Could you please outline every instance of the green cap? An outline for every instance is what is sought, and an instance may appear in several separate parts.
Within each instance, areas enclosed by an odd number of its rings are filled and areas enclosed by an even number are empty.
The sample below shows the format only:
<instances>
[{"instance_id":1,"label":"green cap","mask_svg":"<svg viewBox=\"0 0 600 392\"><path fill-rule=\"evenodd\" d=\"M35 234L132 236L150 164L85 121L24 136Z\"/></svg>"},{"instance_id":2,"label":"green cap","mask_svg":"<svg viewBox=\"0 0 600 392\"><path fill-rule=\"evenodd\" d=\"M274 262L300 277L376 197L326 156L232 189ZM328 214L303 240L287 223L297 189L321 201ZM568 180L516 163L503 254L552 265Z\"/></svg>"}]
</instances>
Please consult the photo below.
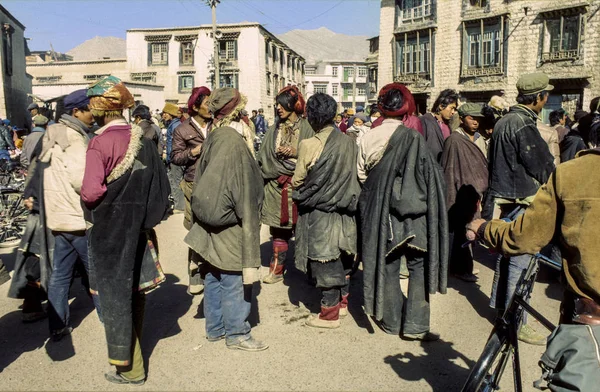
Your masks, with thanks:
<instances>
[{"instance_id":1,"label":"green cap","mask_svg":"<svg viewBox=\"0 0 600 392\"><path fill-rule=\"evenodd\" d=\"M40 126L45 125L49 122L48 118L42 115L37 115L33 117L33 124L37 126Z\"/></svg>"},{"instance_id":2,"label":"green cap","mask_svg":"<svg viewBox=\"0 0 600 392\"><path fill-rule=\"evenodd\" d=\"M482 105L475 103L467 102L462 105L458 108L458 112L460 117L472 116L473 117L483 117L482 110L483 109Z\"/></svg>"},{"instance_id":3,"label":"green cap","mask_svg":"<svg viewBox=\"0 0 600 392\"><path fill-rule=\"evenodd\" d=\"M549 78L546 74L542 73L523 74L518 80L516 86L519 93L523 95L537 94L543 91L549 91L553 90L554 86L549 84Z\"/></svg>"}]
</instances>

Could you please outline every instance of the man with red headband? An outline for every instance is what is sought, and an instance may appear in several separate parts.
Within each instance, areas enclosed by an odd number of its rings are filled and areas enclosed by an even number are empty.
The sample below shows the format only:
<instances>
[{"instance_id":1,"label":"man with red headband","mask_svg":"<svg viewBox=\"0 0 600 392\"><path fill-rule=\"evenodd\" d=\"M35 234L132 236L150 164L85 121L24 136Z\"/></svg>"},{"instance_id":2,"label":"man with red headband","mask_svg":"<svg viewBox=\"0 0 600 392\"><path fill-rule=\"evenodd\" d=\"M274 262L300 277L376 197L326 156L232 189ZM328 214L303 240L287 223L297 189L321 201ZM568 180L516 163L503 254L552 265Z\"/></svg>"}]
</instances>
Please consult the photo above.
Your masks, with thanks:
<instances>
[{"instance_id":1,"label":"man with red headband","mask_svg":"<svg viewBox=\"0 0 600 392\"><path fill-rule=\"evenodd\" d=\"M208 109L208 98L211 92L207 87L195 87L188 101L188 109L190 117L182 122L175 130L173 134L172 147L170 159L172 164L182 167L184 171L183 180L179 183L185 198L184 225L188 231L192 226L191 197L195 175L196 165L203 143L212 127L212 116ZM189 264L189 281L188 292L193 295L198 294L203 291L203 283L198 270L199 258L190 248L188 255Z\"/></svg>"},{"instance_id":2,"label":"man with red headband","mask_svg":"<svg viewBox=\"0 0 600 392\"><path fill-rule=\"evenodd\" d=\"M261 216L262 223L270 227L270 232L273 238L273 257L271 261L269 274L262 280L266 283L276 283L282 281L289 241L293 235L293 230L297 221L297 210L292 198L292 178L296 167L299 143L303 140L314 136L314 132L307 120L301 117L305 109L305 100L296 86L288 86L280 91L276 98L277 108L277 114L274 125L268 129L258 156L258 163L261 169L265 185L264 190L265 198Z\"/></svg>"},{"instance_id":3,"label":"man with red headband","mask_svg":"<svg viewBox=\"0 0 600 392\"><path fill-rule=\"evenodd\" d=\"M429 294L438 292L445 293L447 284L448 220L445 202L445 187L441 169L427 148L423 136L404 125L403 119L408 113L412 96L405 86L396 83L386 86L379 92L378 107L385 119L379 127L365 135L361 140L358 161L359 178L363 183L359 204L362 239L362 256L364 276L364 311L379 320L384 331L391 334L402 334L404 339L429 341L438 339L440 335L430 332L430 315ZM402 257L406 259L410 275L409 280L408 299L404 297L399 284L399 271Z\"/></svg>"}]
</instances>

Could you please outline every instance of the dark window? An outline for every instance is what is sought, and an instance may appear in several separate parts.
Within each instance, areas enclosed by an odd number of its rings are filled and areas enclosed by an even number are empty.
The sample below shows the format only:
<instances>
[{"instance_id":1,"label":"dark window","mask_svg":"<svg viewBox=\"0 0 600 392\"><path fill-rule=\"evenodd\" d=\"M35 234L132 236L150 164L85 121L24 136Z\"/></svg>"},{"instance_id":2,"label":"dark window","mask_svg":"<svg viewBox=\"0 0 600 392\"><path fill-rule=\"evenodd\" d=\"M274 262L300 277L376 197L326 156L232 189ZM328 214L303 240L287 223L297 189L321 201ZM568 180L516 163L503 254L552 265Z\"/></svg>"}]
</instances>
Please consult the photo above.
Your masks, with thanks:
<instances>
[{"instance_id":1,"label":"dark window","mask_svg":"<svg viewBox=\"0 0 600 392\"><path fill-rule=\"evenodd\" d=\"M542 54L542 60L551 60L574 59L579 57L580 38L582 26L581 15L574 15L570 16L560 16L556 18L548 19L544 20L544 38Z\"/></svg>"},{"instance_id":2,"label":"dark window","mask_svg":"<svg viewBox=\"0 0 600 392\"><path fill-rule=\"evenodd\" d=\"M225 87L238 88L238 74L236 73L227 73L223 74L224 73L220 74L220 87Z\"/></svg>"},{"instance_id":3,"label":"dark window","mask_svg":"<svg viewBox=\"0 0 600 392\"><path fill-rule=\"evenodd\" d=\"M219 42L219 58L222 60L226 60L228 61L233 60L237 60L237 40L227 40Z\"/></svg>"},{"instance_id":4,"label":"dark window","mask_svg":"<svg viewBox=\"0 0 600 392\"><path fill-rule=\"evenodd\" d=\"M14 29L10 24L6 23L2 25L2 46L4 61L4 68L5 72L8 76L12 76L13 72L13 53L12 36Z\"/></svg>"}]
</instances>

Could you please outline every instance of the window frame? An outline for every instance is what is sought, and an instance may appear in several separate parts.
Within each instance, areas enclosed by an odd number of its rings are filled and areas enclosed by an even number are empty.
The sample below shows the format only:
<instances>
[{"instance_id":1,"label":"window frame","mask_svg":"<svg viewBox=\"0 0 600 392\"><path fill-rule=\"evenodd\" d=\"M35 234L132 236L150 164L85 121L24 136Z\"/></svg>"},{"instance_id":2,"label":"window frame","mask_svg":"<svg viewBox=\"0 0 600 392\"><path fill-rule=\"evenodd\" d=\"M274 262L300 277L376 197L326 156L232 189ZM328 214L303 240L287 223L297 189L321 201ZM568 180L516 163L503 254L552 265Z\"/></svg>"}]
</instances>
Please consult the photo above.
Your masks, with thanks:
<instances>
[{"instance_id":1,"label":"window frame","mask_svg":"<svg viewBox=\"0 0 600 392\"><path fill-rule=\"evenodd\" d=\"M219 59L222 61L234 61L238 60L238 50L237 39L225 39L219 41ZM224 45L224 47L221 46Z\"/></svg>"},{"instance_id":2,"label":"window frame","mask_svg":"<svg viewBox=\"0 0 600 392\"><path fill-rule=\"evenodd\" d=\"M149 53L148 58L150 66L163 66L168 65L169 61L169 41L159 41L157 42L149 42L148 45L149 49ZM164 59L159 62L155 62L155 53L158 54L164 53ZM153 48L165 45L165 51L159 51L155 52Z\"/></svg>"},{"instance_id":3,"label":"window frame","mask_svg":"<svg viewBox=\"0 0 600 392\"><path fill-rule=\"evenodd\" d=\"M401 37L395 36L394 70L395 74L395 79L406 82L421 80L431 80L433 72L433 33L432 29L426 29L427 33L423 35L421 30L403 33Z\"/></svg>"},{"instance_id":4,"label":"window frame","mask_svg":"<svg viewBox=\"0 0 600 392\"><path fill-rule=\"evenodd\" d=\"M339 95L338 84L332 84L332 96L337 97Z\"/></svg>"},{"instance_id":5,"label":"window frame","mask_svg":"<svg viewBox=\"0 0 600 392\"><path fill-rule=\"evenodd\" d=\"M193 74L185 74L183 75L178 75L178 92L182 94L185 93L190 93L192 90L194 86L194 79L195 79ZM189 78L191 83L191 87L187 88L188 87L184 87L184 79L187 79L185 78Z\"/></svg>"},{"instance_id":6,"label":"window frame","mask_svg":"<svg viewBox=\"0 0 600 392\"><path fill-rule=\"evenodd\" d=\"M333 77L337 77L338 76L339 68L338 66L333 66L332 69L332 75Z\"/></svg>"},{"instance_id":7,"label":"window frame","mask_svg":"<svg viewBox=\"0 0 600 392\"><path fill-rule=\"evenodd\" d=\"M314 83L313 81L313 91L315 94L319 93L328 94L327 88L327 84L325 83Z\"/></svg>"},{"instance_id":8,"label":"window frame","mask_svg":"<svg viewBox=\"0 0 600 392\"><path fill-rule=\"evenodd\" d=\"M368 73L368 71L367 67L363 66L359 66L358 69L358 77L367 77Z\"/></svg>"},{"instance_id":9,"label":"window frame","mask_svg":"<svg viewBox=\"0 0 600 392\"><path fill-rule=\"evenodd\" d=\"M567 15L563 14L551 16L547 16L543 18L542 35L541 61L546 62L566 60L578 60L581 56L581 44L584 33L585 26L583 13L579 12L571 15ZM565 36L566 26L565 19L577 19L576 31L575 45L571 48L565 49ZM558 47L553 49L554 44L552 34L548 24L551 22L558 22Z\"/></svg>"},{"instance_id":10,"label":"window frame","mask_svg":"<svg viewBox=\"0 0 600 392\"><path fill-rule=\"evenodd\" d=\"M226 87L231 87L237 89L239 88L239 73L237 72L221 72L220 77L219 85L221 88ZM223 79L227 77L231 77L231 83L223 83Z\"/></svg>"},{"instance_id":11,"label":"window frame","mask_svg":"<svg viewBox=\"0 0 600 392\"><path fill-rule=\"evenodd\" d=\"M503 14L493 19L480 19L462 22L462 44L463 46L461 64L461 77L470 77L500 75L504 75L506 71L504 54L505 50L507 29L505 27L506 19Z\"/></svg>"},{"instance_id":12,"label":"window frame","mask_svg":"<svg viewBox=\"0 0 600 392\"><path fill-rule=\"evenodd\" d=\"M433 14L434 0L397 0L398 21L402 23L409 23L421 20L432 17Z\"/></svg>"},{"instance_id":13,"label":"window frame","mask_svg":"<svg viewBox=\"0 0 600 392\"><path fill-rule=\"evenodd\" d=\"M180 55L179 62L180 60L180 65L184 65L193 66L194 64L194 58L195 50L194 43L191 41L182 41L184 42L180 42ZM185 48L188 44L190 47L189 49ZM189 59L186 63L186 57L190 58ZM188 53L185 52L188 51Z\"/></svg>"}]
</instances>

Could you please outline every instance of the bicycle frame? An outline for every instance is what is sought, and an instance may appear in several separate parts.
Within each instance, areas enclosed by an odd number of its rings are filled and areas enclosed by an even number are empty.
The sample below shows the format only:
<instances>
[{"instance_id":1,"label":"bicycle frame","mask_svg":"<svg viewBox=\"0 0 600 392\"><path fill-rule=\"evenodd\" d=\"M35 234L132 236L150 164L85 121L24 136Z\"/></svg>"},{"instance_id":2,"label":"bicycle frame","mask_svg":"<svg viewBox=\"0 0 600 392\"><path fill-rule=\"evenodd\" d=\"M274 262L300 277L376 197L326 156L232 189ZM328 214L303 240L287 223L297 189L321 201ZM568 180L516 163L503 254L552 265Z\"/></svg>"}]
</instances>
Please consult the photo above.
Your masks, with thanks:
<instances>
[{"instance_id":1,"label":"bicycle frame","mask_svg":"<svg viewBox=\"0 0 600 392\"><path fill-rule=\"evenodd\" d=\"M496 390L512 353L514 391L522 392L522 377L520 369L520 361L518 337L518 333L523 317L523 312L527 312L551 332L557 327L526 302L530 298L539 267L538 260L556 269L561 269L559 264L538 253L532 257L530 264L518 281L515 292L502 316L497 320L486 345L486 349L493 336L498 343L500 348L505 347L499 354L500 358L497 366L493 371L490 384L486 384L490 390ZM494 358L487 356L485 349L478 363L484 358L481 366L473 369L466 384L471 386L470 381L473 377L480 377L489 371Z\"/></svg>"}]
</instances>

